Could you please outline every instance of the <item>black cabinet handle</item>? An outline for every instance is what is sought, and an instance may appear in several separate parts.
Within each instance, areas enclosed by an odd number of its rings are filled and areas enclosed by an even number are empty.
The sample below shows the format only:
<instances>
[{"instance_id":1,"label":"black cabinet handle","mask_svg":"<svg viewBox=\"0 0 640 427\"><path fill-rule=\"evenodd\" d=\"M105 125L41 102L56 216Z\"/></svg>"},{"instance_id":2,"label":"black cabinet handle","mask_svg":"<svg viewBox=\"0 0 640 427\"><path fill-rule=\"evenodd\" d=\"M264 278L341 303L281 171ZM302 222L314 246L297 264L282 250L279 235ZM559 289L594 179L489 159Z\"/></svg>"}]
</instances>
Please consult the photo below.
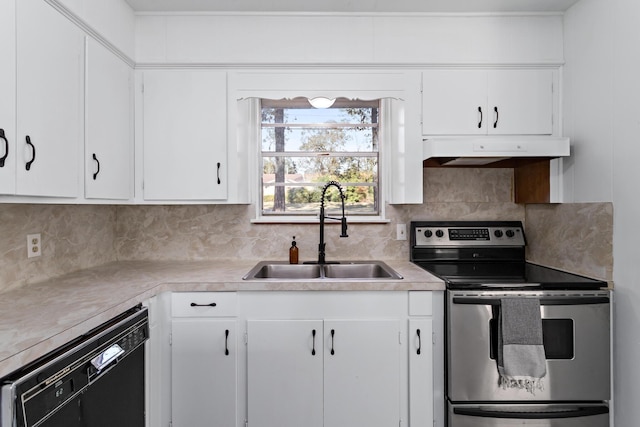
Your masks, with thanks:
<instances>
[{"instance_id":1,"label":"black cabinet handle","mask_svg":"<svg viewBox=\"0 0 640 427\"><path fill-rule=\"evenodd\" d=\"M31 170L31 165L32 165L36 158L36 149L34 145L32 143L29 135L27 135L26 138L26 144L32 147L32 156L31 160L27 162L25 166L27 171Z\"/></svg>"},{"instance_id":2,"label":"black cabinet handle","mask_svg":"<svg viewBox=\"0 0 640 427\"><path fill-rule=\"evenodd\" d=\"M97 166L97 170L94 174L93 172L93 180L96 180L98 175L100 172L100 163L95 153L93 153L93 160L96 162Z\"/></svg>"},{"instance_id":3,"label":"black cabinet handle","mask_svg":"<svg viewBox=\"0 0 640 427\"><path fill-rule=\"evenodd\" d=\"M229 329L225 330L225 354L227 357L230 353L229 352L228 345Z\"/></svg>"},{"instance_id":4,"label":"black cabinet handle","mask_svg":"<svg viewBox=\"0 0 640 427\"><path fill-rule=\"evenodd\" d=\"M314 328L312 331L312 339L313 337L312 346L312 354L314 357L316 353L315 346L316 331Z\"/></svg>"},{"instance_id":5,"label":"black cabinet handle","mask_svg":"<svg viewBox=\"0 0 640 427\"><path fill-rule=\"evenodd\" d=\"M482 126L483 118L483 114L481 106L478 107L478 111L480 114L478 125L479 130Z\"/></svg>"},{"instance_id":6,"label":"black cabinet handle","mask_svg":"<svg viewBox=\"0 0 640 427\"><path fill-rule=\"evenodd\" d=\"M499 119L499 115L498 108L496 105L494 108L495 115L495 119L494 126L493 124L494 129L498 127L497 126Z\"/></svg>"},{"instance_id":7,"label":"black cabinet handle","mask_svg":"<svg viewBox=\"0 0 640 427\"><path fill-rule=\"evenodd\" d=\"M214 302L207 304L200 304L192 302L190 305L192 307L215 307L218 305Z\"/></svg>"},{"instance_id":8,"label":"black cabinet handle","mask_svg":"<svg viewBox=\"0 0 640 427\"><path fill-rule=\"evenodd\" d=\"M7 138L6 138L4 129L0 129L0 140L1 138L4 142L5 148L4 154L0 159L0 167L4 167L6 159L7 159L9 152L9 146Z\"/></svg>"},{"instance_id":9,"label":"black cabinet handle","mask_svg":"<svg viewBox=\"0 0 640 427\"><path fill-rule=\"evenodd\" d=\"M334 347L334 339L335 331L333 328L331 331L331 349L330 354L333 355L335 354Z\"/></svg>"},{"instance_id":10,"label":"black cabinet handle","mask_svg":"<svg viewBox=\"0 0 640 427\"><path fill-rule=\"evenodd\" d=\"M417 329L418 345L417 354L420 355L421 353L421 330L419 329Z\"/></svg>"},{"instance_id":11,"label":"black cabinet handle","mask_svg":"<svg viewBox=\"0 0 640 427\"><path fill-rule=\"evenodd\" d=\"M221 184L220 173L221 164L219 161L217 164L217 184Z\"/></svg>"}]
</instances>

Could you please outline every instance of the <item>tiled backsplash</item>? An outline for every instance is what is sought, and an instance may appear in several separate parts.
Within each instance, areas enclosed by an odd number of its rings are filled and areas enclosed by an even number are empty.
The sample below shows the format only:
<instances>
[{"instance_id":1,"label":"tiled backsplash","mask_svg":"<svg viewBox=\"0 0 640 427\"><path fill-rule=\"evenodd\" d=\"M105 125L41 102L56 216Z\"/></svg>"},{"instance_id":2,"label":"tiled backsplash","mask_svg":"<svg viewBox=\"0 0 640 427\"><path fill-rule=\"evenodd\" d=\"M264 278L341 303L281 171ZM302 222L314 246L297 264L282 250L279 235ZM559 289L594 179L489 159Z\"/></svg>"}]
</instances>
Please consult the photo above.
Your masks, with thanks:
<instances>
[{"instance_id":1,"label":"tiled backsplash","mask_svg":"<svg viewBox=\"0 0 640 427\"><path fill-rule=\"evenodd\" d=\"M8 290L24 284L40 281L76 270L101 264L115 260L114 244L115 240L116 207L92 205L77 206L59 205L25 205L1 204L0 209L0 291ZM37 258L27 258L26 236L33 233L41 233L42 241L42 255Z\"/></svg>"},{"instance_id":2,"label":"tiled backsplash","mask_svg":"<svg viewBox=\"0 0 640 427\"><path fill-rule=\"evenodd\" d=\"M243 205L119 206L93 205L0 205L0 254L0 291L114 260L219 259L286 260L292 236L296 236L302 261L317 257L318 224L251 224L255 207ZM612 273L612 227L613 215L611 203L520 206L512 202L513 170L473 168L465 169L427 168L424 174L424 203L420 205L386 205L388 224L349 224L349 238L340 239L338 226L328 222L326 227L327 259L409 259L409 241L396 241L396 223L408 224L412 220L523 220L529 242L528 258L535 262L608 280ZM43 240L43 257L30 259L26 258L26 234L41 232Z\"/></svg>"},{"instance_id":3,"label":"tiled backsplash","mask_svg":"<svg viewBox=\"0 0 640 427\"><path fill-rule=\"evenodd\" d=\"M605 280L611 280L613 273L613 205L609 203L585 203L583 204L528 205L526 211L526 234L528 242L527 256L530 261Z\"/></svg>"},{"instance_id":4,"label":"tiled backsplash","mask_svg":"<svg viewBox=\"0 0 640 427\"><path fill-rule=\"evenodd\" d=\"M292 236L296 236L301 261L316 259L318 251L319 230L317 224L250 224L254 211L254 206L201 205L197 206L126 206L118 208L117 255L119 259L252 259L287 260ZM420 205L386 205L389 224L349 224L348 238L340 238L339 224L327 221L325 231L327 259L396 259L407 260L409 256L409 242L396 240L396 223L408 224L412 220L477 219L511 219L524 220L524 207L511 202L512 184L512 171L508 169L427 169L424 174L425 202Z\"/></svg>"}]
</instances>

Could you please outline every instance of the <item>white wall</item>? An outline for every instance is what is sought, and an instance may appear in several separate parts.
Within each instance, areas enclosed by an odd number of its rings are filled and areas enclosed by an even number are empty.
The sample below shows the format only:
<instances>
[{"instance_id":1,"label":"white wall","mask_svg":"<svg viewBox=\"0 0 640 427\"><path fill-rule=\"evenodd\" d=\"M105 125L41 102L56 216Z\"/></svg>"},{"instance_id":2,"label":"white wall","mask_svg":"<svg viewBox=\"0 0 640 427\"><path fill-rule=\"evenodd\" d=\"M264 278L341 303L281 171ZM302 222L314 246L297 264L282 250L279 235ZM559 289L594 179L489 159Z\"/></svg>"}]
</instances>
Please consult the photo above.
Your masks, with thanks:
<instances>
[{"instance_id":1,"label":"white wall","mask_svg":"<svg viewBox=\"0 0 640 427\"><path fill-rule=\"evenodd\" d=\"M576 201L612 200L614 209L614 280L615 284L614 343L614 389L616 425L623 427L637 425L640 418L640 368L638 364L640 357L640 269L637 244L640 239L640 200L639 196L640 168L640 82L638 71L640 67L640 30L640 3L636 0L582 0L568 11L565 23L566 55L565 118L568 136L574 137L577 146L572 168Z\"/></svg>"},{"instance_id":2,"label":"white wall","mask_svg":"<svg viewBox=\"0 0 640 427\"><path fill-rule=\"evenodd\" d=\"M282 15L223 14L159 15L137 15L136 22L136 61L142 64L174 63L235 64L303 64L307 65L356 64L486 64L559 64L563 61L562 40L562 15L515 16L459 15L367 15L359 16L335 14L331 15L286 14Z\"/></svg>"}]
</instances>

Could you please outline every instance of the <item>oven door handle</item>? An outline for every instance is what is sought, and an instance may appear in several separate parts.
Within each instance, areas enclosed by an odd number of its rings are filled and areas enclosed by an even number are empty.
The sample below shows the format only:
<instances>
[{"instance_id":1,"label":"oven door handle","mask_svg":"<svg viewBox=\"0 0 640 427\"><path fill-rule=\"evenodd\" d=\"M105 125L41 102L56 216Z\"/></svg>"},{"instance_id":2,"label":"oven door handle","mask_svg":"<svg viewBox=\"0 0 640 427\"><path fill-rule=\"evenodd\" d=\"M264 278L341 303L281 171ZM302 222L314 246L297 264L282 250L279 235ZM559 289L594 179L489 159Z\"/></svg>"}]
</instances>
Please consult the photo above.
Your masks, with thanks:
<instances>
[{"instance_id":1,"label":"oven door handle","mask_svg":"<svg viewBox=\"0 0 640 427\"><path fill-rule=\"evenodd\" d=\"M606 406L589 406L583 407L568 408L565 410L546 411L542 410L537 412L531 411L501 411L482 408L454 408L453 411L455 415L462 415L487 418L530 419L556 419L584 417L605 414L609 413L609 408Z\"/></svg>"},{"instance_id":2,"label":"oven door handle","mask_svg":"<svg viewBox=\"0 0 640 427\"><path fill-rule=\"evenodd\" d=\"M582 305L605 304L609 304L610 300L609 297L603 296L578 296L574 297L544 297L540 298L540 305L546 306L571 305ZM467 297L453 297L453 304L481 305L500 305L500 298Z\"/></svg>"}]
</instances>

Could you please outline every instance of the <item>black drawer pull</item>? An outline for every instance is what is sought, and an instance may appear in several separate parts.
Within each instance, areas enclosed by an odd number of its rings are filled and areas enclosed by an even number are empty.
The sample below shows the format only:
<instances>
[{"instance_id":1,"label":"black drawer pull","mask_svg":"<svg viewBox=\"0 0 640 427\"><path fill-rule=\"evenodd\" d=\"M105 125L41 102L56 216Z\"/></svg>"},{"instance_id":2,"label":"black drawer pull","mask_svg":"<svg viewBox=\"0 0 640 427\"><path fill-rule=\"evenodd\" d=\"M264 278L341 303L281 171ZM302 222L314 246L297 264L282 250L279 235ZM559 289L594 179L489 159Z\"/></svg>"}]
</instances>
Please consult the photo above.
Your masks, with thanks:
<instances>
[{"instance_id":1,"label":"black drawer pull","mask_svg":"<svg viewBox=\"0 0 640 427\"><path fill-rule=\"evenodd\" d=\"M217 183L218 185L221 184L220 173L221 164L219 161L217 164Z\"/></svg>"},{"instance_id":2,"label":"black drawer pull","mask_svg":"<svg viewBox=\"0 0 640 427\"><path fill-rule=\"evenodd\" d=\"M478 107L478 112L480 113L479 118L478 126L476 126L480 129L482 126L483 118L483 114L481 106Z\"/></svg>"},{"instance_id":3,"label":"black drawer pull","mask_svg":"<svg viewBox=\"0 0 640 427\"><path fill-rule=\"evenodd\" d=\"M207 304L200 304L192 302L190 305L192 307L215 307L218 305L214 302Z\"/></svg>"},{"instance_id":4,"label":"black drawer pull","mask_svg":"<svg viewBox=\"0 0 640 427\"><path fill-rule=\"evenodd\" d=\"M227 357L230 353L228 348L228 344L229 330L225 330L225 354Z\"/></svg>"},{"instance_id":5,"label":"black drawer pull","mask_svg":"<svg viewBox=\"0 0 640 427\"><path fill-rule=\"evenodd\" d=\"M419 329L417 329L418 345L417 354L420 355L421 353L421 330Z\"/></svg>"},{"instance_id":6,"label":"black drawer pull","mask_svg":"<svg viewBox=\"0 0 640 427\"><path fill-rule=\"evenodd\" d=\"M497 106L494 107L495 117L495 123L494 121L493 127L494 129L497 128L498 123L499 119L499 115L498 108Z\"/></svg>"}]
</instances>

